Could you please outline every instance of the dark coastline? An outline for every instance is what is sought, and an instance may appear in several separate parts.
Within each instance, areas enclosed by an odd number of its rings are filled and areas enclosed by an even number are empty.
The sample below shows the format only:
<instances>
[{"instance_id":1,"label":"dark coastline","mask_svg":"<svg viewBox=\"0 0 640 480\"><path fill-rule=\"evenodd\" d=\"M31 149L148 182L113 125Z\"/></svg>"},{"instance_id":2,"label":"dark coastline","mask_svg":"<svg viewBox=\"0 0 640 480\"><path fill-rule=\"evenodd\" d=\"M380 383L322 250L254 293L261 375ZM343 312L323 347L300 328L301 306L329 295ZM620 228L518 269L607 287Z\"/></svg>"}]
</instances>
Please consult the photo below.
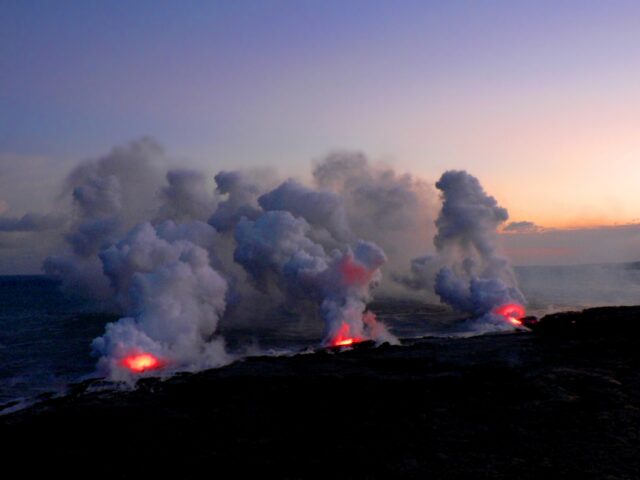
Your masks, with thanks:
<instances>
[{"instance_id":1,"label":"dark coastline","mask_svg":"<svg viewBox=\"0 0 640 480\"><path fill-rule=\"evenodd\" d=\"M14 465L24 474L32 470L64 474L64 478L97 477L254 478L523 478L640 479L640 307L613 307L545 317L532 332L457 339L423 339L398 347L363 348L290 357L248 359L225 368L175 377L167 381L143 380L135 391L88 393L81 384L67 397L48 400L28 409L0 417L0 438L4 439L3 465L7 471Z\"/></svg>"}]
</instances>

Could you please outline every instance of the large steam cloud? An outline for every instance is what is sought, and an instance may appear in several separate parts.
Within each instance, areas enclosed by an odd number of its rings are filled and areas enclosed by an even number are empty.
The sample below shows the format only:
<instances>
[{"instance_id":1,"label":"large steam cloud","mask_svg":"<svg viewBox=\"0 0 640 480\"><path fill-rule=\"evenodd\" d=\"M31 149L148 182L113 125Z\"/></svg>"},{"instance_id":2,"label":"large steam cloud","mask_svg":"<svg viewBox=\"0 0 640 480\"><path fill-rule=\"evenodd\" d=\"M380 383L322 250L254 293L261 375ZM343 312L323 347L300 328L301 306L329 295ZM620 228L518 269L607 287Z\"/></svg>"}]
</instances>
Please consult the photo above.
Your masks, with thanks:
<instances>
[{"instance_id":1,"label":"large steam cloud","mask_svg":"<svg viewBox=\"0 0 640 480\"><path fill-rule=\"evenodd\" d=\"M440 297L442 301L459 311L466 312L489 321L493 321L491 314L496 307L513 302L524 303L524 297L517 287L516 279L507 259L498 254L497 230L508 218L508 211L497 204L496 199L486 194L480 183L476 178L464 171L446 171L435 185L442 192L442 207L436 222L438 230L434 240L440 262L444 264L435 277L435 291ZM499 318L495 323L499 325L507 325Z\"/></svg>"},{"instance_id":2,"label":"large steam cloud","mask_svg":"<svg viewBox=\"0 0 640 480\"><path fill-rule=\"evenodd\" d=\"M347 215L342 200L338 195L328 191L315 191L293 180L287 180L275 189L261 196L258 201L264 211L287 211L298 217L304 218L308 223L316 228L323 230L334 239L340 242L348 242L352 235L348 224Z\"/></svg>"},{"instance_id":3,"label":"large steam cloud","mask_svg":"<svg viewBox=\"0 0 640 480\"><path fill-rule=\"evenodd\" d=\"M99 252L113 244L129 229L137 223L146 220L153 211L156 193L161 183L161 176L155 165L163 154L160 146L152 139L144 138L127 145L115 148L104 157L82 163L71 172L67 178L63 193L71 198L72 225L65 236L68 246L67 250L46 259L44 265L45 272L61 279L66 291L107 300L112 294L98 257Z\"/></svg>"},{"instance_id":4,"label":"large steam cloud","mask_svg":"<svg viewBox=\"0 0 640 480\"><path fill-rule=\"evenodd\" d=\"M275 173L269 170L263 169L248 171L222 171L215 175L215 179L218 194L227 197L218 204L217 208L210 218L209 223L220 232L232 232L241 218L255 219L260 215L261 211L258 201L258 197L269 190L276 182Z\"/></svg>"},{"instance_id":5,"label":"large steam cloud","mask_svg":"<svg viewBox=\"0 0 640 480\"><path fill-rule=\"evenodd\" d=\"M171 219L177 221L189 221L194 220L207 221L216 205L216 199L207 184L206 175L201 171L180 169L169 171L166 176L167 184L161 188L159 197L162 203L157 216L157 220Z\"/></svg>"},{"instance_id":6,"label":"large steam cloud","mask_svg":"<svg viewBox=\"0 0 640 480\"><path fill-rule=\"evenodd\" d=\"M425 255L425 245L434 235L434 221L438 204L434 189L426 182L407 174L400 174L390 167L372 164L364 154L357 152L341 151L332 153L322 160L316 163L313 173L314 181L318 188L329 190L339 195L344 205L351 230L356 238L370 239L380 246L387 254L388 262L385 266L386 275L382 282L380 289L383 295L392 297L405 296L411 291L406 288L405 280L410 276L408 270L412 259Z\"/></svg>"},{"instance_id":7,"label":"large steam cloud","mask_svg":"<svg viewBox=\"0 0 640 480\"><path fill-rule=\"evenodd\" d=\"M133 355L149 355L170 370L197 369L224 364L230 359L218 330L221 321L234 322L238 315L248 315L248 309L240 306L259 302L264 307L282 301L290 310L323 319L324 335L317 339L328 346L366 340L397 341L366 307L382 278L381 268L388 258L372 240L360 240L359 232L381 233L398 226L383 222L377 227L360 219L358 233L349 224L359 219L365 200L357 200L362 194L353 193L351 212L346 202L353 182L342 176L343 185L335 190L312 188L293 180L278 181L272 170L222 171L214 176L215 190L207 183L207 175L200 171L181 169L167 171L164 185L158 164L167 163L163 151L152 139L143 139L115 149L97 160L84 162L68 175L64 192L71 201L70 223L65 234L67 249L44 260L45 271L63 280L63 288L77 295L91 296L122 315L121 319L108 325L104 334L92 343L102 372L114 379L131 378L126 364ZM410 190L413 183L388 172L384 175L360 159L360 168L368 172L366 181L361 177L357 189ZM337 160L334 155L317 167L316 184L322 184L321 167ZM254 308L252 321L259 322L260 308Z\"/></svg>"},{"instance_id":8,"label":"large steam cloud","mask_svg":"<svg viewBox=\"0 0 640 480\"><path fill-rule=\"evenodd\" d=\"M464 172L446 172L435 186L442 192L442 209L436 221L435 255L425 255L424 247L433 236L436 196L427 183L384 166L373 165L362 153L337 152L315 163L312 187L291 179L279 180L272 170L222 171L210 176L198 170L170 169L163 178L159 165L168 161L155 141L145 138L115 149L98 159L85 162L69 173L64 192L71 204L65 250L45 260L45 271L60 278L66 291L91 296L122 315L93 344L102 371L112 379L131 378L127 366L132 356L149 355L167 371L197 369L221 365L231 358L220 332L220 324L259 325L270 309L283 307L302 318L322 319L324 333L317 341L331 347L370 339L378 343L398 341L366 306L376 291L386 295L398 295L430 285L444 303L475 316L487 316L498 303L522 300L507 261L496 253L496 228L507 219L506 211L485 193L477 180ZM385 283L382 268L390 272Z\"/></svg>"},{"instance_id":9,"label":"large steam cloud","mask_svg":"<svg viewBox=\"0 0 640 480\"><path fill-rule=\"evenodd\" d=\"M215 232L206 224L188 224L184 230L169 221L155 228L149 223L140 224L130 231L126 237L100 254L104 271L109 279L118 301L127 316L107 326L105 334L94 341L94 349L101 355L99 367L116 379L126 378L126 370L122 368L122 362L131 355L150 354L169 367L184 369L195 369L221 365L228 360L222 339L214 336L219 320L225 309L226 280L211 267L209 255L206 249L189 240L199 236L207 243L206 235L214 236Z\"/></svg>"},{"instance_id":10,"label":"large steam cloud","mask_svg":"<svg viewBox=\"0 0 640 480\"><path fill-rule=\"evenodd\" d=\"M322 246L309 238L311 227L304 218L296 218L288 211L271 211L263 214L255 221L244 219L238 224L236 231L237 245L234 256L235 260L244 267L259 288L265 291L271 280L290 298L318 302L325 325L324 342L330 345L340 343L341 339L372 339L379 342L395 340L375 318L374 314L365 312L371 289L380 280L381 274L379 268L386 260L383 251L373 243L359 241L353 250L347 246L345 251L334 250L328 254Z\"/></svg>"}]
</instances>

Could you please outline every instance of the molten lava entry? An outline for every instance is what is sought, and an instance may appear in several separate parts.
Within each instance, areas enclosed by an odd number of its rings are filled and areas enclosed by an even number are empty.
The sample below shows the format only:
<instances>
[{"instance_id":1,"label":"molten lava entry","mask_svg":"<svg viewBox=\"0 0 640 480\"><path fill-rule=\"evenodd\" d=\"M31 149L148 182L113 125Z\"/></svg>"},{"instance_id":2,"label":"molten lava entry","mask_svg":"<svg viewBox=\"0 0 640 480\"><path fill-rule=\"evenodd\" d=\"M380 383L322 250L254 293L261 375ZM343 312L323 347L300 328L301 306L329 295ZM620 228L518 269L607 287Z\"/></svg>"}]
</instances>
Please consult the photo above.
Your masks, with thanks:
<instances>
[{"instance_id":1,"label":"molten lava entry","mask_svg":"<svg viewBox=\"0 0 640 480\"><path fill-rule=\"evenodd\" d=\"M521 319L526 316L526 310L522 305L513 303L515 304L506 304L496 308L493 312L504 317L510 323L515 326L523 326Z\"/></svg>"},{"instance_id":2,"label":"molten lava entry","mask_svg":"<svg viewBox=\"0 0 640 480\"><path fill-rule=\"evenodd\" d=\"M151 370L156 369L161 367L161 363L159 359L153 355L148 353L142 353L144 354L131 355L123 359L123 363L126 367L135 372L139 373L143 372L147 370Z\"/></svg>"},{"instance_id":3,"label":"molten lava entry","mask_svg":"<svg viewBox=\"0 0 640 480\"><path fill-rule=\"evenodd\" d=\"M343 323L338 331L337 335L331 340L330 345L334 347L339 346L349 346L363 341L363 338L351 336L351 332L347 323Z\"/></svg>"}]
</instances>

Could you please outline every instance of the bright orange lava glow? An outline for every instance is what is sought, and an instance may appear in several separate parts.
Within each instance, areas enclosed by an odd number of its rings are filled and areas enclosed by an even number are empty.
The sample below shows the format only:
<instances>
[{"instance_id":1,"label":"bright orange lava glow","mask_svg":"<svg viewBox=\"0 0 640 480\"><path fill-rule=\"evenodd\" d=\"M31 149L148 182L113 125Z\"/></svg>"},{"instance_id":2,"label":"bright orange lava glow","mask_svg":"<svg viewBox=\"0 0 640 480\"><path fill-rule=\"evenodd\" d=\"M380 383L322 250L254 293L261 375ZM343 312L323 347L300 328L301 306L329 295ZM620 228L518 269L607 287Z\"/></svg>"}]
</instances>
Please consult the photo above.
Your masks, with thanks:
<instances>
[{"instance_id":1,"label":"bright orange lava glow","mask_svg":"<svg viewBox=\"0 0 640 480\"><path fill-rule=\"evenodd\" d=\"M147 353L142 353L144 354L132 355L127 357L123 359L123 363L126 367L135 372L141 372L158 368L161 366L159 359L151 354Z\"/></svg>"},{"instance_id":2,"label":"bright orange lava glow","mask_svg":"<svg viewBox=\"0 0 640 480\"><path fill-rule=\"evenodd\" d=\"M496 308L494 311L494 313L501 315L508 321L512 324L516 326L522 326L521 318L526 317L526 310L522 305L513 303L515 304L506 304Z\"/></svg>"},{"instance_id":3,"label":"bright orange lava glow","mask_svg":"<svg viewBox=\"0 0 640 480\"><path fill-rule=\"evenodd\" d=\"M338 341L335 341L334 345L337 346L346 346L351 345L353 344L355 340L353 338L349 338L347 339L342 340Z\"/></svg>"},{"instance_id":4,"label":"bright orange lava glow","mask_svg":"<svg viewBox=\"0 0 640 480\"><path fill-rule=\"evenodd\" d=\"M351 336L351 332L347 323L343 323L334 339L330 343L331 346L348 346L363 341L363 338Z\"/></svg>"}]
</instances>

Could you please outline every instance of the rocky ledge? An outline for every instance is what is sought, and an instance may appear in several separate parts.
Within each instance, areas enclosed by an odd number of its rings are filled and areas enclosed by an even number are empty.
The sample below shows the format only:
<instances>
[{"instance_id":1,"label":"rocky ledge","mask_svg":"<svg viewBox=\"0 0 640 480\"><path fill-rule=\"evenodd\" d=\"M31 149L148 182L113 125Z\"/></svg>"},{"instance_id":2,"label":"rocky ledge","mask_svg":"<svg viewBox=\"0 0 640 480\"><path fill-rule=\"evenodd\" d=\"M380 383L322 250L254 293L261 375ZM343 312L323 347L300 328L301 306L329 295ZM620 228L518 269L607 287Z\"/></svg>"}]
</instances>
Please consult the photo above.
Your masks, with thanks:
<instances>
[{"instance_id":1,"label":"rocky ledge","mask_svg":"<svg viewBox=\"0 0 640 480\"><path fill-rule=\"evenodd\" d=\"M113 478L330 478L537 479L541 478L640 479L640 341L637 334L640 307L619 307L545 316L528 332L461 339L421 339L399 347L363 348L275 358L251 358L221 369L176 376L164 381L145 379L133 391L93 391L95 384L76 385L70 394L0 418L0 438L4 439L3 464L5 471L38 471L70 478L95 476Z\"/></svg>"}]
</instances>

